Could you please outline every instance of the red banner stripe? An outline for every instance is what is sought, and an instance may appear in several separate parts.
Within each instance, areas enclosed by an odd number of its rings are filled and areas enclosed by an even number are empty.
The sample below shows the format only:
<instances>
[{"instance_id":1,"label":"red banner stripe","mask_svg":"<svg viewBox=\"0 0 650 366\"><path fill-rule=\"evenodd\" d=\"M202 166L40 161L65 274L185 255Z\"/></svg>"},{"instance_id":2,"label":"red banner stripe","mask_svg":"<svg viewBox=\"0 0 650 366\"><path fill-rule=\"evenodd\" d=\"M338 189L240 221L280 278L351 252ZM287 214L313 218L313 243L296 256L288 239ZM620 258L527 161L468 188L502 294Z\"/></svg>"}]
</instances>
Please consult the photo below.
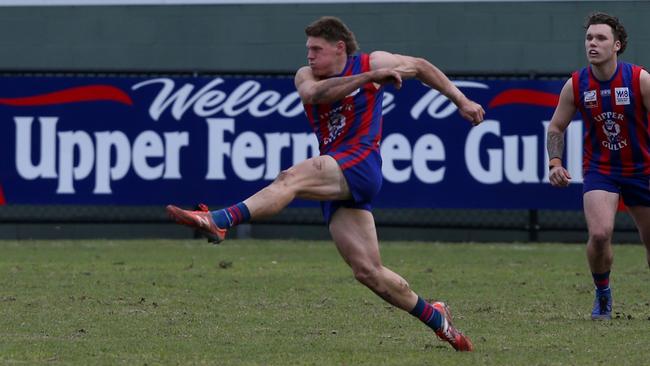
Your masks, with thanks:
<instances>
[{"instance_id":1,"label":"red banner stripe","mask_svg":"<svg viewBox=\"0 0 650 366\"><path fill-rule=\"evenodd\" d=\"M0 104L14 106L35 106L52 105L79 102L102 101L112 101L128 105L134 104L129 95L120 89L113 86L105 85L90 85L88 86L75 87L45 94L25 97L11 98L0 98Z\"/></svg>"},{"instance_id":2,"label":"red banner stripe","mask_svg":"<svg viewBox=\"0 0 650 366\"><path fill-rule=\"evenodd\" d=\"M511 104L524 104L551 107L556 107L559 100L559 95L557 94L525 89L510 89L512 90L507 90L496 95L489 103L489 108L491 108Z\"/></svg>"}]
</instances>

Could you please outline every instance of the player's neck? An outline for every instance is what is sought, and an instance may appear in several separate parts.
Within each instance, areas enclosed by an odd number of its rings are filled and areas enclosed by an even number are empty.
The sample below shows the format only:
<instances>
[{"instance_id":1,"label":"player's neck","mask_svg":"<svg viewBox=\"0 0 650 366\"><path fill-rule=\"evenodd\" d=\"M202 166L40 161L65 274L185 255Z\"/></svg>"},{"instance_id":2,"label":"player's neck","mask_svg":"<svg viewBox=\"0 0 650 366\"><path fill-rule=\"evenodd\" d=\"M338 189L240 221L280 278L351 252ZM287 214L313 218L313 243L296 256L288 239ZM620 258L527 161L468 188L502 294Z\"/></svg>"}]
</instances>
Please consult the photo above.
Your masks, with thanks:
<instances>
[{"instance_id":1,"label":"player's neck","mask_svg":"<svg viewBox=\"0 0 650 366\"><path fill-rule=\"evenodd\" d=\"M337 59L333 64L331 72L328 77L335 77L341 75L343 72L347 63L347 55L343 55L343 56Z\"/></svg>"},{"instance_id":2,"label":"player's neck","mask_svg":"<svg viewBox=\"0 0 650 366\"><path fill-rule=\"evenodd\" d=\"M597 65L592 63L591 67L593 75L597 80L602 81L606 81L611 79L614 75L616 71L617 67L617 58L613 58L606 62Z\"/></svg>"}]
</instances>

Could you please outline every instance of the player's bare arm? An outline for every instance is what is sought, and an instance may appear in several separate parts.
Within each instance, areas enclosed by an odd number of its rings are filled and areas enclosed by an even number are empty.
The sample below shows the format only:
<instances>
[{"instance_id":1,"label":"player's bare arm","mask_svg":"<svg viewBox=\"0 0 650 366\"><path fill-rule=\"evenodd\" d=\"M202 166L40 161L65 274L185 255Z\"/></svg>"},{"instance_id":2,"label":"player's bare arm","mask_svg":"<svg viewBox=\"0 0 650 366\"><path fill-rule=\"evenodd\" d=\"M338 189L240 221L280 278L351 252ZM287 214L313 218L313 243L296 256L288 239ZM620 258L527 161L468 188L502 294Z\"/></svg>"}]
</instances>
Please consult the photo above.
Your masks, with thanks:
<instances>
[{"instance_id":1,"label":"player's bare arm","mask_svg":"<svg viewBox=\"0 0 650 366\"><path fill-rule=\"evenodd\" d=\"M565 84L562 89L557 107L554 113L549 126L547 136L547 149L549 157L549 165L550 171L549 176L549 180L552 185L558 187L565 187L569 184L571 177L569 173L563 166L563 153L564 147L565 131L576 112L576 108L574 104L573 93L572 79L569 79Z\"/></svg>"},{"instance_id":2,"label":"player's bare arm","mask_svg":"<svg viewBox=\"0 0 650 366\"><path fill-rule=\"evenodd\" d=\"M371 69L389 68L399 72L403 79L416 78L432 88L437 90L450 99L459 109L461 116L471 122L475 125L483 121L485 113L481 105L467 98L448 78L442 71L428 61L422 58L389 53L384 51L376 51L370 54L370 59Z\"/></svg>"},{"instance_id":3,"label":"player's bare arm","mask_svg":"<svg viewBox=\"0 0 650 366\"><path fill-rule=\"evenodd\" d=\"M640 74L640 89L644 107L645 107L646 111L650 111L650 74L646 70L642 70Z\"/></svg>"},{"instance_id":4,"label":"player's bare arm","mask_svg":"<svg viewBox=\"0 0 650 366\"><path fill-rule=\"evenodd\" d=\"M397 88L401 87L402 78L398 71L386 69L375 70L368 72L351 76L337 77L329 78L322 80L318 80L313 74L309 66L304 66L297 71L294 80L296 88L303 102L311 104L325 104L334 102L340 100L365 84L372 82L380 84L393 83Z\"/></svg>"}]
</instances>

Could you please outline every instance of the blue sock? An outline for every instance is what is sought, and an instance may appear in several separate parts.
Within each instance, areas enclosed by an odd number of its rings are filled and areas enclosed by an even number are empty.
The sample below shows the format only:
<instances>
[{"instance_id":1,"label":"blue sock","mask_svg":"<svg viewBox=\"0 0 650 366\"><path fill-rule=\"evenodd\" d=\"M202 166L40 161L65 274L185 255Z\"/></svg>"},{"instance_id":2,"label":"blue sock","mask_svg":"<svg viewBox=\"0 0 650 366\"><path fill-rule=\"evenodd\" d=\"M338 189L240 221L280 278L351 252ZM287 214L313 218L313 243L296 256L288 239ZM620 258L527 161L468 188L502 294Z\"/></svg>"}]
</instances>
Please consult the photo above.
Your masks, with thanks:
<instances>
[{"instance_id":1,"label":"blue sock","mask_svg":"<svg viewBox=\"0 0 650 366\"><path fill-rule=\"evenodd\" d=\"M597 291L602 292L609 290L609 278L611 270L603 273L592 273L592 275Z\"/></svg>"},{"instance_id":2,"label":"blue sock","mask_svg":"<svg viewBox=\"0 0 650 366\"><path fill-rule=\"evenodd\" d=\"M241 202L231 206L223 209L212 211L211 212L212 217L217 226L224 229L227 229L240 224L250 221L251 215L247 206L242 202Z\"/></svg>"},{"instance_id":3,"label":"blue sock","mask_svg":"<svg viewBox=\"0 0 650 366\"><path fill-rule=\"evenodd\" d=\"M442 326L443 319L441 314L430 304L424 300L420 297L418 297L418 301L415 306L413 310L410 311L410 314L420 319L424 323L428 326L435 331L439 330Z\"/></svg>"}]
</instances>

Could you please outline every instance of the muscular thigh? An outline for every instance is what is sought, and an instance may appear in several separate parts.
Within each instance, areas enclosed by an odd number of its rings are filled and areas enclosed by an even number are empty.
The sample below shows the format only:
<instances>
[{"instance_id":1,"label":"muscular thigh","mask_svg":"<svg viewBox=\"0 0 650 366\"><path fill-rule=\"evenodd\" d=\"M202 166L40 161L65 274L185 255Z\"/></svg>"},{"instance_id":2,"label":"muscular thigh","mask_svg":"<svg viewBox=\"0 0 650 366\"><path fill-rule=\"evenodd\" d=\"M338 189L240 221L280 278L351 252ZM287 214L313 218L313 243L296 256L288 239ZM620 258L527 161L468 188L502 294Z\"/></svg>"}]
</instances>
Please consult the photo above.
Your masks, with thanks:
<instances>
[{"instance_id":1,"label":"muscular thigh","mask_svg":"<svg viewBox=\"0 0 650 366\"><path fill-rule=\"evenodd\" d=\"M617 210L619 198L619 194L602 190L592 190L585 193L583 197L584 201L584 210L587 223L590 232L598 231L611 232L613 229L614 221Z\"/></svg>"},{"instance_id":2,"label":"muscular thigh","mask_svg":"<svg viewBox=\"0 0 650 366\"><path fill-rule=\"evenodd\" d=\"M330 232L334 240L338 250L344 259L351 267L362 266L376 267L381 265L378 242L373 215L368 210L341 207L333 215L329 226Z\"/></svg>"},{"instance_id":3,"label":"muscular thigh","mask_svg":"<svg viewBox=\"0 0 650 366\"><path fill-rule=\"evenodd\" d=\"M277 181L283 184L291 184L295 189L297 198L315 200L341 200L350 198L350 192L344 176L337 162L330 156L324 155L308 159L282 172L278 178Z\"/></svg>"}]
</instances>

